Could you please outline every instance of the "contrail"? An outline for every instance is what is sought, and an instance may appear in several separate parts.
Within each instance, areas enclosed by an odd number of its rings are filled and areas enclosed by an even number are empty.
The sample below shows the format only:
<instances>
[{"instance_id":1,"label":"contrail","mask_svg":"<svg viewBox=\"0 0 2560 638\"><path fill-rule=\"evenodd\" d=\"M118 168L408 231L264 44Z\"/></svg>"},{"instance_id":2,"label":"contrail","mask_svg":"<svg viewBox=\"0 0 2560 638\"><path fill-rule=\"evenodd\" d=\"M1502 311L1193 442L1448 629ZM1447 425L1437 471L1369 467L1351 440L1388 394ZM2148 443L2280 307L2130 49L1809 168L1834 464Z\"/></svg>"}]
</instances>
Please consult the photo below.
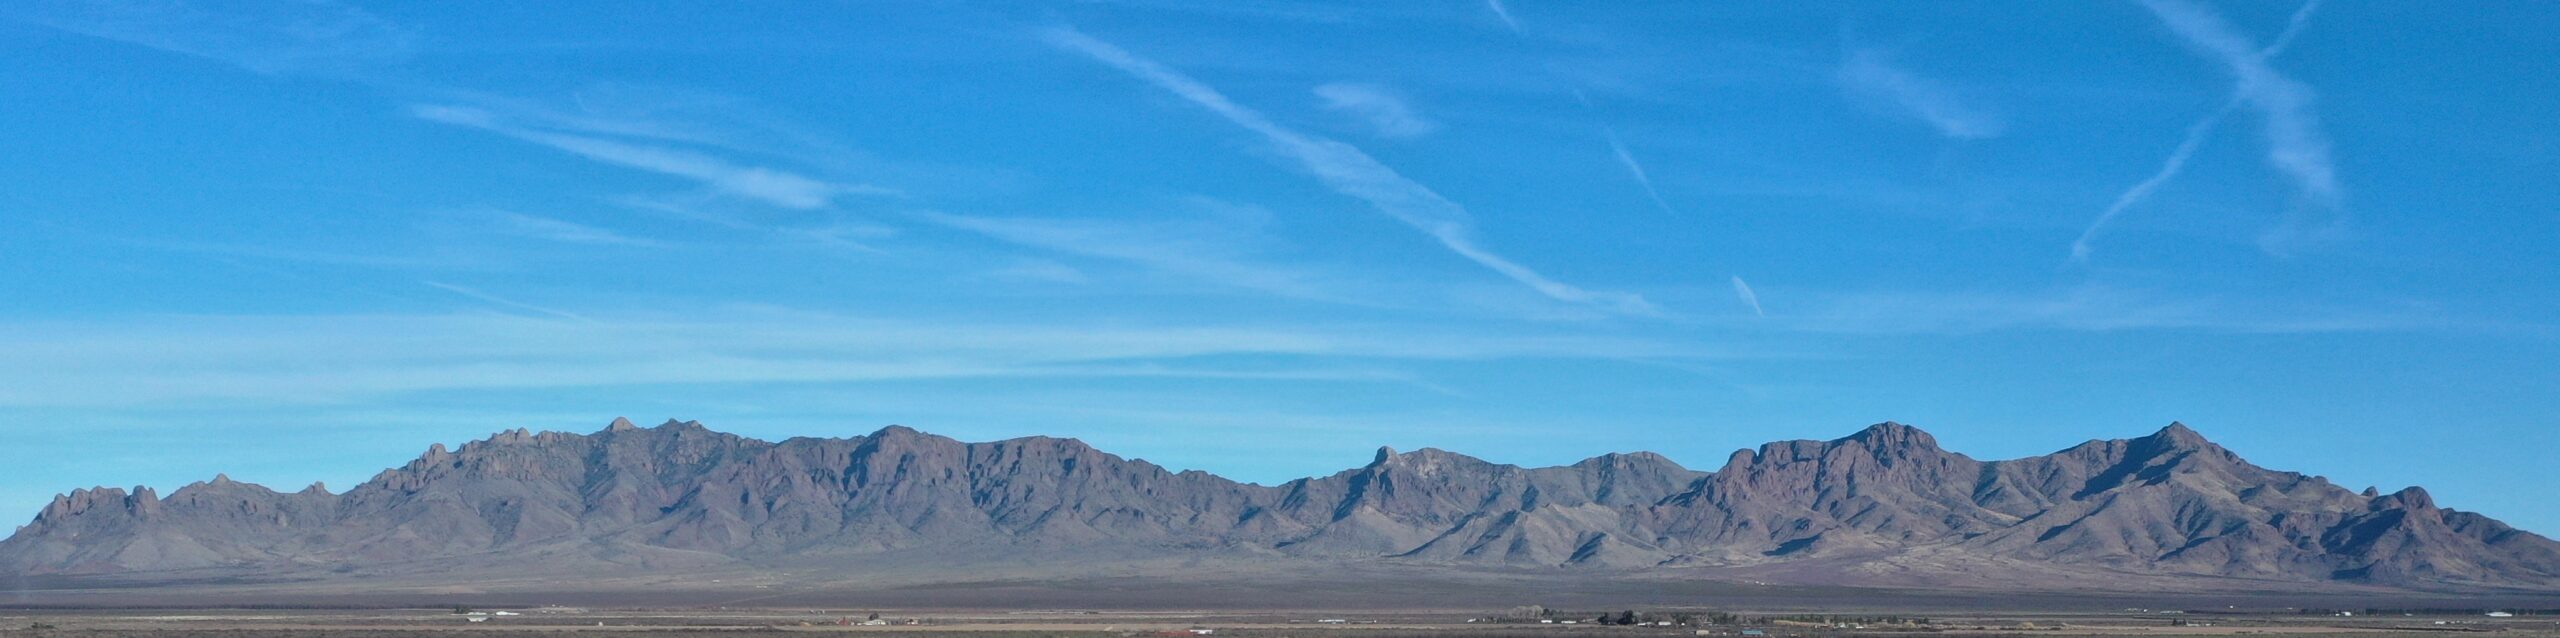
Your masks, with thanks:
<instances>
[{"instance_id":1,"label":"contrail","mask_svg":"<svg viewBox=\"0 0 2560 638\"><path fill-rule=\"evenodd\" d=\"M1678 214L1657 191L1646 170L1625 146L1613 128L1603 125L1602 130L1610 147L1619 161L1655 204L1666 214Z\"/></svg>"},{"instance_id":2,"label":"contrail","mask_svg":"<svg viewBox=\"0 0 2560 638\"><path fill-rule=\"evenodd\" d=\"M1731 276L1731 282L1738 298L1752 310L1756 316L1765 317L1765 313L1758 297L1753 289L1738 275Z\"/></svg>"},{"instance_id":3,"label":"contrail","mask_svg":"<svg viewBox=\"0 0 2560 638\"><path fill-rule=\"evenodd\" d=\"M2093 250L2093 242L2107 224L2179 175L2193 155L2231 113L2244 105L2258 106L2268 121L2271 162L2294 177L2306 196L2325 205L2334 205L2337 190L2327 156L2327 143L2307 121L2307 98L2295 83L2267 69L2264 62L2281 54L2296 38L2319 7L2322 0L2308 0L2289 17L2287 25L2269 44L2251 54L2230 55L2238 38L2205 9L2153 0L2144 3L2183 37L2210 51L2219 53L2241 78L2239 87L2221 107L2188 127L2187 135L2153 175L2120 194L2073 243L2071 261L2084 264Z\"/></svg>"},{"instance_id":4,"label":"contrail","mask_svg":"<svg viewBox=\"0 0 2560 638\"><path fill-rule=\"evenodd\" d=\"M589 323L600 323L583 315L512 300L481 292L471 288L433 281L421 281L425 285L481 301L502 306Z\"/></svg>"},{"instance_id":5,"label":"contrail","mask_svg":"<svg viewBox=\"0 0 2560 638\"><path fill-rule=\"evenodd\" d=\"M1486 0L1487 6L1506 26L1516 34L1524 33L1522 27L1509 12L1501 0Z\"/></svg>"},{"instance_id":6,"label":"contrail","mask_svg":"<svg viewBox=\"0 0 2560 638\"><path fill-rule=\"evenodd\" d=\"M2085 262L2091 253L2094 241L2104 227L2119 215L2141 201L2182 172L2186 163L2208 138L2220 121L2240 105L2240 100L2235 98L2226 102L2221 108L2190 126L2185 138L2168 157L2156 173L2119 195L2111 204L2075 241L2071 248L2073 262Z\"/></svg>"},{"instance_id":7,"label":"contrail","mask_svg":"<svg viewBox=\"0 0 2560 638\"><path fill-rule=\"evenodd\" d=\"M1636 293L1587 289L1555 280L1482 246L1477 236L1473 217L1464 207L1401 174L1352 145L1328 138L1309 135L1280 125L1259 112L1236 103L1213 88L1179 72L1072 29L1061 27L1045 33L1050 44L1088 57L1180 97L1268 140L1274 147L1335 192L1367 203L1374 209L1429 236L1450 251L1551 298L1627 315L1659 315L1659 310Z\"/></svg>"}]
</instances>

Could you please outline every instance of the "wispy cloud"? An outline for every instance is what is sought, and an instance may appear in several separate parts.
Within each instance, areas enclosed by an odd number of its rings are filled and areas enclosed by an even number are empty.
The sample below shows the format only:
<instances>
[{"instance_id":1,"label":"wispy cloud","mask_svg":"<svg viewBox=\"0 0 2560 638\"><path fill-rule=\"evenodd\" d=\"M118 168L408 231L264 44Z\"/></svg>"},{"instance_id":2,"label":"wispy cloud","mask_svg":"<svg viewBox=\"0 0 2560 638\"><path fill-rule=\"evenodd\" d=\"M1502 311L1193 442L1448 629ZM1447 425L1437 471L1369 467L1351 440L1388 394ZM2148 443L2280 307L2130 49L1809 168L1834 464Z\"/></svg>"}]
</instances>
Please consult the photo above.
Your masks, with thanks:
<instances>
[{"instance_id":1,"label":"wispy cloud","mask_svg":"<svg viewBox=\"0 0 2560 638\"><path fill-rule=\"evenodd\" d=\"M2005 124L1997 114L1969 100L1957 90L1940 81L1918 75L1896 66L1888 53L1877 49L1861 49L1852 52L1845 58L1838 72L1842 85L1853 95L1885 103L1929 125L1945 137L1959 139L1979 139L1997 137L2005 131Z\"/></svg>"},{"instance_id":2,"label":"wispy cloud","mask_svg":"<svg viewBox=\"0 0 2560 638\"><path fill-rule=\"evenodd\" d=\"M1251 254L1264 241L1262 228L1269 216L1256 209L1195 200L1190 204L1210 209L1210 215L1186 220L1138 221L1094 218L1018 217L976 216L929 212L915 214L922 221L976 234L1002 242L1056 253L1138 266L1151 273L1302 299L1345 301L1333 285L1309 271L1255 259Z\"/></svg>"},{"instance_id":3,"label":"wispy cloud","mask_svg":"<svg viewBox=\"0 0 2560 638\"><path fill-rule=\"evenodd\" d=\"M856 220L827 220L816 223L774 223L762 220L761 210L753 210L758 204L738 201L732 197L703 193L669 193L665 194L634 194L607 198L610 203L647 215L702 224L739 232L766 234L789 243L805 243L877 254L886 252L871 243L875 240L898 236L898 228Z\"/></svg>"},{"instance_id":4,"label":"wispy cloud","mask_svg":"<svg viewBox=\"0 0 2560 638\"><path fill-rule=\"evenodd\" d=\"M2072 260L2085 261L2092 252L2094 241L2108 224L2182 173L2192 156L2230 114L2244 106L2260 113L2268 146L2268 163L2294 183L2302 208L2318 217L2332 217L2343 201L2327 139L2320 130L2313 106L2316 96L2310 87L2274 70L2269 61L2284 52L2320 5L2317 0L2304 3L2292 15L2283 31L2265 47L2257 48L2211 8L2175 0L2144 0L2143 4L2190 47L2221 62L2237 81L2232 97L2220 107L2190 126L2181 142L2153 175L2119 195L2072 245ZM2293 243L2323 230L2303 227L2301 219L2290 219L2260 239L2262 246L2271 252L2286 252Z\"/></svg>"},{"instance_id":5,"label":"wispy cloud","mask_svg":"<svg viewBox=\"0 0 2560 638\"><path fill-rule=\"evenodd\" d=\"M1495 16L1515 34L1524 32L1522 26L1511 14L1501 0L1486 0L1487 6Z\"/></svg>"},{"instance_id":6,"label":"wispy cloud","mask_svg":"<svg viewBox=\"0 0 2560 638\"><path fill-rule=\"evenodd\" d=\"M1605 138L1617 160L1643 190L1651 201L1665 214L1678 214L1661 195L1654 185L1647 170L1629 150L1613 127L1602 126L1602 130Z\"/></svg>"},{"instance_id":7,"label":"wispy cloud","mask_svg":"<svg viewBox=\"0 0 2560 638\"><path fill-rule=\"evenodd\" d=\"M351 74L371 67L402 62L413 55L416 33L356 7L329 1L314 0L298 2L75 2L28 4L27 21L56 29L220 62L261 74Z\"/></svg>"},{"instance_id":8,"label":"wispy cloud","mask_svg":"<svg viewBox=\"0 0 2560 638\"><path fill-rule=\"evenodd\" d=\"M2177 0L2144 0L2144 4L2189 46L2220 61L2236 79L2235 93L2242 102L2262 114L2268 145L2268 162L2295 182L2302 195L2316 205L2333 206L2341 198L2326 136L2321 132L2313 104L2317 97L2309 86L2282 74L2269 65L2267 57L2210 7Z\"/></svg>"},{"instance_id":9,"label":"wispy cloud","mask_svg":"<svg viewBox=\"0 0 2560 638\"><path fill-rule=\"evenodd\" d=\"M1661 194L1651 178L1651 173L1629 148L1614 127L1602 122L1599 128L1615 159L1655 206L1664 213L1677 216L1678 212ZM1526 36L1523 26L1511 16L1500 0L1487 0L1489 8L1507 25L1516 36ZM1570 93L1587 113L1597 114L1598 106L1581 88L1571 88ZM1550 72L1556 69L1555 65L1549 64Z\"/></svg>"},{"instance_id":10,"label":"wispy cloud","mask_svg":"<svg viewBox=\"0 0 2560 638\"><path fill-rule=\"evenodd\" d=\"M422 284L476 300L508 308L595 324L594 320L579 314L547 307L518 301L485 293L473 288L433 281L421 281Z\"/></svg>"},{"instance_id":11,"label":"wispy cloud","mask_svg":"<svg viewBox=\"0 0 2560 638\"><path fill-rule=\"evenodd\" d=\"M740 163L786 165L803 174L853 187L860 194L892 194L882 183L898 182L900 194L912 186L980 192L1014 178L1003 171L889 160L844 142L832 131L770 108L756 99L673 86L598 81L541 98L458 89L409 89L407 103L462 106L492 115L494 121L514 127L699 150Z\"/></svg>"},{"instance_id":12,"label":"wispy cloud","mask_svg":"<svg viewBox=\"0 0 2560 638\"><path fill-rule=\"evenodd\" d=\"M171 1L143 3L69 3L37 8L21 14L27 21L57 29L219 61L262 74L319 76L369 86L390 94L423 92L438 95L440 101L413 105L409 112L428 121L484 129L601 162L699 181L717 192L793 209L819 209L846 195L894 195L897 191L875 185L833 181L789 170L750 165L689 147L721 150L733 155L786 155L820 164L853 163L839 158L858 155L769 120L754 128L766 138L789 138L787 144L753 144L692 131L644 118L623 118L545 109L523 102L474 92L383 78L382 69L414 56L416 30L333 0L282 2ZM745 112L735 104L716 105L723 114Z\"/></svg>"},{"instance_id":13,"label":"wispy cloud","mask_svg":"<svg viewBox=\"0 0 2560 638\"><path fill-rule=\"evenodd\" d=\"M1914 334L1974 334L2007 331L2119 332L2164 330L2248 334L2293 334L2394 331L2444 328L2448 322L2429 308L2370 304L2340 304L2306 300L2275 301L2248 295L2203 295L2097 285L2083 285L2040 292L1881 290L1793 295L1786 328L1804 332L1885 335Z\"/></svg>"},{"instance_id":14,"label":"wispy cloud","mask_svg":"<svg viewBox=\"0 0 2560 638\"><path fill-rule=\"evenodd\" d=\"M1734 275L1731 279L1731 283L1738 299L1753 311L1755 316L1765 317L1765 312L1756 293L1750 285L1741 277Z\"/></svg>"},{"instance_id":15,"label":"wispy cloud","mask_svg":"<svg viewBox=\"0 0 2560 638\"><path fill-rule=\"evenodd\" d=\"M1371 383L1406 383L1397 363L1497 360L1515 358L1598 360L1710 360L1732 355L1694 342L1582 335L1537 330L1465 329L1434 323L1268 323L1135 325L1117 321L996 322L899 314L874 316L707 308L650 320L562 321L548 317L472 314L390 316L190 317L183 320L15 322L0 327L0 406L135 406L222 402L268 405L340 402L422 391L739 383L848 383L928 379L1144 377L1331 380Z\"/></svg>"},{"instance_id":16,"label":"wispy cloud","mask_svg":"<svg viewBox=\"0 0 2560 638\"><path fill-rule=\"evenodd\" d=\"M1662 197L1650 176L1650 172L1644 165L1629 149L1615 128L1602 122L1598 127L1613 156L1630 177L1645 193L1649 199L1660 210L1667 214L1677 215L1677 211ZM1568 91L1586 113L1597 115L1599 107L1582 88L1573 88Z\"/></svg>"},{"instance_id":17,"label":"wispy cloud","mask_svg":"<svg viewBox=\"0 0 2560 638\"><path fill-rule=\"evenodd\" d=\"M834 198L844 195L894 195L893 190L871 185L834 183L783 170L742 165L694 151L535 128L508 122L492 112L471 107L429 104L413 106L412 114L428 121L480 129L565 151L595 161L695 180L721 192L785 208L805 210L827 207Z\"/></svg>"},{"instance_id":18,"label":"wispy cloud","mask_svg":"<svg viewBox=\"0 0 2560 638\"><path fill-rule=\"evenodd\" d=\"M1026 260L990 271L985 275L993 279L1017 282L1027 282L1051 284L1084 285L1092 280L1083 270L1058 262L1043 260Z\"/></svg>"},{"instance_id":19,"label":"wispy cloud","mask_svg":"<svg viewBox=\"0 0 2560 638\"><path fill-rule=\"evenodd\" d=\"M117 237L107 240L123 245L145 249L211 256L221 258L245 258L257 260L389 270L483 270L495 267L491 263L459 253L406 254L381 250L369 251L352 251L341 249L315 249L289 245L280 245L276 242L238 243Z\"/></svg>"},{"instance_id":20,"label":"wispy cloud","mask_svg":"<svg viewBox=\"0 0 2560 638\"><path fill-rule=\"evenodd\" d=\"M1393 138L1410 138L1428 134L1440 129L1439 123L1419 115L1400 94L1385 87L1372 84L1333 83L1314 87L1313 92L1324 101L1324 108L1359 118L1381 136Z\"/></svg>"},{"instance_id":21,"label":"wispy cloud","mask_svg":"<svg viewBox=\"0 0 2560 638\"><path fill-rule=\"evenodd\" d=\"M1460 205L1405 177L1355 147L1335 140L1306 135L1279 125L1258 112L1235 103L1218 91L1189 77L1113 45L1068 28L1047 30L1045 38L1056 46L1085 55L1188 100L1264 138L1336 192L1366 202L1375 209L1430 236L1447 249L1553 299L1607 309L1622 314L1655 315L1658 311L1639 294L1585 289L1550 278L1481 246L1472 216Z\"/></svg>"},{"instance_id":22,"label":"wispy cloud","mask_svg":"<svg viewBox=\"0 0 2560 638\"><path fill-rule=\"evenodd\" d=\"M655 240L629 236L612 230L558 219L500 210L486 211L498 232L523 237L566 243L612 246L645 247L661 247L666 243Z\"/></svg>"}]
</instances>

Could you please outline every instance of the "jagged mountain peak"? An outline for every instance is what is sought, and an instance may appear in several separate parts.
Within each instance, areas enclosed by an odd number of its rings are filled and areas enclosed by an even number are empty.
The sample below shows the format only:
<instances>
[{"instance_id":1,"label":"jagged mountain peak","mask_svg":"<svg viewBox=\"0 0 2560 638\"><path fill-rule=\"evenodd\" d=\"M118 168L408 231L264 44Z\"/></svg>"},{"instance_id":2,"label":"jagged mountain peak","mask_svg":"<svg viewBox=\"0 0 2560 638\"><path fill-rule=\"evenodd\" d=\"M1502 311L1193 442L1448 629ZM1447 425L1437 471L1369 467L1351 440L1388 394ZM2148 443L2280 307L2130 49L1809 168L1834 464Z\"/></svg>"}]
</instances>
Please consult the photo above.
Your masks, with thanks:
<instances>
[{"instance_id":1,"label":"jagged mountain peak","mask_svg":"<svg viewBox=\"0 0 2560 638\"><path fill-rule=\"evenodd\" d=\"M1385 455L1383 461L1389 464L1416 465L1444 465L1458 464L1481 465L1495 465L1475 457L1434 447L1424 447L1412 451Z\"/></svg>"},{"instance_id":2,"label":"jagged mountain peak","mask_svg":"<svg viewBox=\"0 0 2560 638\"><path fill-rule=\"evenodd\" d=\"M2398 491L2378 497L2372 502L2377 509L2390 508L2429 511L2439 509L2432 497L2423 487L2411 486Z\"/></svg>"},{"instance_id":3,"label":"jagged mountain peak","mask_svg":"<svg viewBox=\"0 0 2560 638\"><path fill-rule=\"evenodd\" d=\"M942 449L959 450L967 445L957 439L924 432L904 425L890 425L856 438L863 448L876 450L911 451L922 449Z\"/></svg>"},{"instance_id":4,"label":"jagged mountain peak","mask_svg":"<svg viewBox=\"0 0 2560 638\"><path fill-rule=\"evenodd\" d=\"M2158 431L2139 440L2153 442L2161 446L2181 449L2204 449L2218 446L2200 433L2183 423L2174 421Z\"/></svg>"},{"instance_id":5,"label":"jagged mountain peak","mask_svg":"<svg viewBox=\"0 0 2560 638\"><path fill-rule=\"evenodd\" d=\"M1935 449L1939 446L1934 436L1920 428L1893 421L1885 421L1865 428L1856 433L1831 441L1835 443L1858 443L1874 446L1893 446Z\"/></svg>"},{"instance_id":6,"label":"jagged mountain peak","mask_svg":"<svg viewBox=\"0 0 2560 638\"><path fill-rule=\"evenodd\" d=\"M1758 471L1798 464L1847 467L1870 464L1889 466L1905 466L1916 462L1925 465L1952 463L1970 463L1972 459L1941 449L1934 436L1916 427L1889 421L1870 426L1850 435L1828 440L1800 439L1767 443L1756 449L1740 450L1730 456L1719 474L1740 471Z\"/></svg>"},{"instance_id":7,"label":"jagged mountain peak","mask_svg":"<svg viewBox=\"0 0 2560 638\"><path fill-rule=\"evenodd\" d=\"M210 492L272 491L262 485L241 482L234 480L226 474L218 473L213 479L194 482L180 487L172 493L172 498L182 495L190 495Z\"/></svg>"},{"instance_id":8,"label":"jagged mountain peak","mask_svg":"<svg viewBox=\"0 0 2560 638\"><path fill-rule=\"evenodd\" d=\"M1620 453L1608 453L1588 458L1574 463L1571 467L1595 468L1612 467L1663 467L1676 470L1686 470L1686 467L1667 457L1657 453L1646 451Z\"/></svg>"},{"instance_id":9,"label":"jagged mountain peak","mask_svg":"<svg viewBox=\"0 0 2560 638\"><path fill-rule=\"evenodd\" d=\"M880 428L869 434L864 436L865 439L886 441L932 439L947 438L928 433L904 425L892 424Z\"/></svg>"},{"instance_id":10,"label":"jagged mountain peak","mask_svg":"<svg viewBox=\"0 0 2560 638\"><path fill-rule=\"evenodd\" d=\"M618 416L611 421L603 432L609 433L628 432L640 429L630 420L626 417L620 417Z\"/></svg>"},{"instance_id":11,"label":"jagged mountain peak","mask_svg":"<svg viewBox=\"0 0 2560 638\"><path fill-rule=\"evenodd\" d=\"M1489 472L1531 472L1565 470L1597 470L1609 468L1653 467L1682 471L1688 470L1667 457L1651 452L1607 453L1583 459L1567 465L1550 467L1529 467L1492 461L1466 454L1436 447L1426 447L1400 452L1391 447L1381 447L1364 470L1391 468L1444 470L1449 469L1470 469Z\"/></svg>"},{"instance_id":12,"label":"jagged mountain peak","mask_svg":"<svg viewBox=\"0 0 2560 638\"><path fill-rule=\"evenodd\" d=\"M2119 439L2092 439L2041 458L2062 457L2078 458L2088 462L2108 463L2135 462L2169 463L2185 459L2231 464L2244 463L2236 453L2206 438L2202 434L2180 422L2173 423L2144 436Z\"/></svg>"},{"instance_id":13,"label":"jagged mountain peak","mask_svg":"<svg viewBox=\"0 0 2560 638\"><path fill-rule=\"evenodd\" d=\"M2253 473L2267 471L2249 464L2235 452L2212 441L2182 423L2175 422L2149 435L2122 441L2127 459L2148 459L2147 463L2155 465L2174 465L2190 471L2206 471L2216 468Z\"/></svg>"}]
</instances>

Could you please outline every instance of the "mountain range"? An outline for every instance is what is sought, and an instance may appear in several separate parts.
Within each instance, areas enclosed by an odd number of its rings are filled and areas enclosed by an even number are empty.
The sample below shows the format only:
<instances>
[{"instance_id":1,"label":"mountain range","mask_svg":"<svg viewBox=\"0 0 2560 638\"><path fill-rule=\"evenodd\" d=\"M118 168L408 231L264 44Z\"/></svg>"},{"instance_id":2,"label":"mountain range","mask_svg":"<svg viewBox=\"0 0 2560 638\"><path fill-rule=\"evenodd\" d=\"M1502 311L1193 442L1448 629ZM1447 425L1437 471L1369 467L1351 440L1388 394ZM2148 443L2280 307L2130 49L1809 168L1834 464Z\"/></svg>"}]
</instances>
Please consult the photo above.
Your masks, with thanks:
<instances>
[{"instance_id":1,"label":"mountain range","mask_svg":"<svg viewBox=\"0 0 2560 638\"><path fill-rule=\"evenodd\" d=\"M512 430L450 450L441 445L352 489L281 492L220 477L159 496L153 489L85 488L60 496L0 546L0 572L36 576L179 580L212 574L310 580L348 574L458 580L515 574L580 575L706 570L872 569L932 581L1120 564L1238 575L1273 566L1349 565L1509 574L1629 573L1652 577L1990 588L2058 583L2098 588L2351 586L2413 590L2560 590L2560 544L2478 514L2439 507L2422 489L2352 491L2315 476L2261 468L2177 423L2142 438L2091 441L2047 455L1987 462L1943 449L1923 430L1889 421L1831 441L1787 440L1735 452L1715 471L1692 470L1654 453L1607 454L1562 467L1521 468L1436 449L1381 451L1364 467L1264 486L1113 456L1073 439L1037 437L970 443L894 426L864 436L760 441L675 421L647 429L619 419L595 434Z\"/></svg>"}]
</instances>

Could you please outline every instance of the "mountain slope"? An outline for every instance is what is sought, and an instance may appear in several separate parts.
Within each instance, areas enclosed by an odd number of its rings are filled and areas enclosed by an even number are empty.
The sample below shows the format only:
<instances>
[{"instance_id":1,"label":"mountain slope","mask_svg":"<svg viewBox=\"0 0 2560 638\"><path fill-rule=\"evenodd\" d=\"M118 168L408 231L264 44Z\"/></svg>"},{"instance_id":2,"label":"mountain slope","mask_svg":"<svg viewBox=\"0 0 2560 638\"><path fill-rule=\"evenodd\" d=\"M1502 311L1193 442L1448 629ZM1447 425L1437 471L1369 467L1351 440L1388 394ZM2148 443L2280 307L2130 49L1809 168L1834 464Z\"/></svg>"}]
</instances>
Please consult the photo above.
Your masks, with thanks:
<instances>
[{"instance_id":1,"label":"mountain slope","mask_svg":"<svg viewBox=\"0 0 2560 638\"><path fill-rule=\"evenodd\" d=\"M2560 544L2476 514L2439 508L2423 490L2356 494L2316 477L2258 468L2178 423L2139 439L2093 441L2045 456L1985 462L1943 449L1920 429L1886 422L1833 441L1785 441L1737 452L1716 472L1692 471L1654 453L1611 454L1563 467L1517 468L1436 449L1380 452L1368 466L1268 487L1116 457L1072 439L1035 437L971 444L895 426L861 437L757 441L674 420L650 429L620 419L596 434L511 431L452 450L440 446L339 495L318 486L288 494L220 478L159 497L152 489L82 489L60 497L0 546L0 573L172 575L207 570L286 577L331 572L468 575L880 564L1064 565L1157 558L1245 566L1352 561L1477 569L1646 569L1713 579L1720 569L1833 569L1851 581L1889 566L1941 583L1999 583L2032 569L2084 574L2445 588L2560 589Z\"/></svg>"}]
</instances>

